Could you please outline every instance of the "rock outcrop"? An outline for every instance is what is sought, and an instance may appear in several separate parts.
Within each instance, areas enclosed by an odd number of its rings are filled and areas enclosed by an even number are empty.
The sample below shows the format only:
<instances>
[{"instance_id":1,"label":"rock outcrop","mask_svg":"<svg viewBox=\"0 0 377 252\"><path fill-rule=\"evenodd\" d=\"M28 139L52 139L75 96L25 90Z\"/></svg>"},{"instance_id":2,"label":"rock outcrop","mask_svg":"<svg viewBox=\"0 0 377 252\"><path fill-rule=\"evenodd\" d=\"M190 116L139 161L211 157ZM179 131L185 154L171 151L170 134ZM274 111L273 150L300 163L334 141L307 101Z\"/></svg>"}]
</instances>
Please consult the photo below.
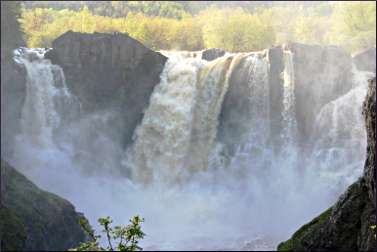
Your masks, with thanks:
<instances>
[{"instance_id":1,"label":"rock outcrop","mask_svg":"<svg viewBox=\"0 0 377 252\"><path fill-rule=\"evenodd\" d=\"M13 50L21 46L25 46L25 41L23 40L20 25L17 20L17 16L15 12L20 6L20 2L2 1L1 4L1 57L1 157L6 158L12 155L15 135L20 131L20 123L19 119L21 114L21 110L26 92L26 73L25 69L16 64L13 60Z\"/></svg>"},{"instance_id":2,"label":"rock outcrop","mask_svg":"<svg viewBox=\"0 0 377 252\"><path fill-rule=\"evenodd\" d=\"M370 48L368 49L363 51L353 56L353 61L356 66L357 69L363 71L367 71L376 73L376 48Z\"/></svg>"},{"instance_id":3,"label":"rock outcrop","mask_svg":"<svg viewBox=\"0 0 377 252\"><path fill-rule=\"evenodd\" d=\"M135 128L142 118L143 110L149 105L149 99L155 85L159 83L161 73L167 58L161 54L153 51L147 48L139 42L125 34L116 33L112 34L97 33L87 34L68 31L52 42L53 49L46 54L46 58L51 59L52 63L60 65L64 71L68 88L80 99L84 112L90 112L105 109L111 107L121 111L125 123L124 134L124 139L126 143L130 141Z\"/></svg>"},{"instance_id":4,"label":"rock outcrop","mask_svg":"<svg viewBox=\"0 0 377 252\"><path fill-rule=\"evenodd\" d=\"M294 79L295 87L296 116L299 133L299 140L301 147L305 147L307 142L308 137L312 131L315 119L323 105L347 93L352 87L352 60L350 54L341 48L336 46L307 45L295 43L287 44L287 47L293 54Z\"/></svg>"},{"instance_id":5,"label":"rock outcrop","mask_svg":"<svg viewBox=\"0 0 377 252\"><path fill-rule=\"evenodd\" d=\"M34 184L3 160L1 160L1 178L2 182L1 207L0 213L1 219L0 231L1 245L1 250L65 250L77 246L79 243L88 240L87 236L79 224L79 219L85 217L80 213L76 212L73 205L65 199L61 198L54 194L41 190Z\"/></svg>"},{"instance_id":6,"label":"rock outcrop","mask_svg":"<svg viewBox=\"0 0 377 252\"><path fill-rule=\"evenodd\" d=\"M202 54L202 59L209 61L211 61L215 59L223 56L224 54L225 56L225 51L221 49L215 48L211 48L213 49L208 49L203 51Z\"/></svg>"},{"instance_id":7,"label":"rock outcrop","mask_svg":"<svg viewBox=\"0 0 377 252\"><path fill-rule=\"evenodd\" d=\"M26 70L16 63L11 59L2 59L1 64L1 157L6 158L10 157L12 155L14 146L14 138L20 131L20 123L21 113L26 93Z\"/></svg>"},{"instance_id":8,"label":"rock outcrop","mask_svg":"<svg viewBox=\"0 0 377 252\"><path fill-rule=\"evenodd\" d=\"M364 169L364 174L358 181L351 185L343 195L338 200L335 205L313 220L299 229L290 239L282 243L278 246L278 250L288 251L297 250L345 250L349 251L360 250L376 250L376 239L375 237L376 231L370 227L376 224L375 206L376 201L375 176L376 172L375 168L376 138L376 79L370 80L368 93L365 101L363 113L365 117L368 138L367 157Z\"/></svg>"}]
</instances>

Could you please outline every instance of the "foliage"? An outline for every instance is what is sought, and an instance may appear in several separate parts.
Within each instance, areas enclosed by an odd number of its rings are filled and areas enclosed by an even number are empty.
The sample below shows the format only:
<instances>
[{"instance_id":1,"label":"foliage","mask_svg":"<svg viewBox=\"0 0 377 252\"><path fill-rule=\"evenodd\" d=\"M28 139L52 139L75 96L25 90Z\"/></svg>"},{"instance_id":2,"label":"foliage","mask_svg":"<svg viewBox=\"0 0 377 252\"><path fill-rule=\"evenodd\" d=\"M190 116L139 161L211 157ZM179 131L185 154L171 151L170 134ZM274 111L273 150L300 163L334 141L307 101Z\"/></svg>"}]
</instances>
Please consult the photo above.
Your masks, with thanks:
<instances>
[{"instance_id":1,"label":"foliage","mask_svg":"<svg viewBox=\"0 0 377 252\"><path fill-rule=\"evenodd\" d=\"M373 230L374 234L374 238L376 239L376 234L374 230L376 229L376 225L372 225L370 228Z\"/></svg>"},{"instance_id":2,"label":"foliage","mask_svg":"<svg viewBox=\"0 0 377 252\"><path fill-rule=\"evenodd\" d=\"M115 226L113 229L111 226L112 221L110 217L100 218L98 220L99 223L103 228L102 232L106 234L106 238L108 245L106 248L101 247L100 244L101 235L96 235L94 231L90 226L86 219L81 219L80 224L84 230L88 235L90 237L90 241L81 244L77 247L69 250L70 251L133 251L143 250L138 245L139 240L144 238L145 234L141 231L141 223L145 220L139 216L135 216L129 221L132 223L125 227L119 226ZM114 244L117 242L117 245Z\"/></svg>"},{"instance_id":3,"label":"foliage","mask_svg":"<svg viewBox=\"0 0 377 252\"><path fill-rule=\"evenodd\" d=\"M8 251L22 250L24 249L27 237L26 230L23 221L19 217L14 210L9 209L5 206L1 206L0 211L0 220L1 218L0 226L0 230L1 250Z\"/></svg>"},{"instance_id":4,"label":"foliage","mask_svg":"<svg viewBox=\"0 0 377 252\"><path fill-rule=\"evenodd\" d=\"M376 45L376 2L350 2L346 4L341 4L335 5L333 19L333 23L330 40L336 44L342 43L344 46L353 51L357 51Z\"/></svg>"},{"instance_id":5,"label":"foliage","mask_svg":"<svg viewBox=\"0 0 377 252\"><path fill-rule=\"evenodd\" d=\"M260 50L276 44L282 44L290 41L314 44L333 44L343 46L351 52L358 51L375 45L376 37L376 2L323 2L310 4L290 3L278 3L274 4L245 2L236 4L226 3L197 3L174 1L169 2L129 1L101 1L97 3L89 1L82 1L85 5L74 3L70 5L57 3L32 5L26 2L21 16L22 26L26 34L27 43L29 47L50 47L53 40L68 30L83 32L125 32L154 50L197 50L216 47L235 52ZM56 6L60 8L34 8L29 6Z\"/></svg>"}]
</instances>

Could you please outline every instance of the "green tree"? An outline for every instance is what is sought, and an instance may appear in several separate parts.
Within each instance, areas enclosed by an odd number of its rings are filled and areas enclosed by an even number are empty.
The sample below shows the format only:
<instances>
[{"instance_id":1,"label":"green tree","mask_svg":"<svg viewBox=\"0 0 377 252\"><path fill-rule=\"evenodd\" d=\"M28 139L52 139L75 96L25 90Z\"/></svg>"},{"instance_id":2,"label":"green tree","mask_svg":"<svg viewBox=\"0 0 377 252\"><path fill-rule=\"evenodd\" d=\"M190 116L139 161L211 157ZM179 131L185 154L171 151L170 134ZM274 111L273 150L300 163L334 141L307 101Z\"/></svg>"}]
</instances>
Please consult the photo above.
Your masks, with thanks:
<instances>
[{"instance_id":1,"label":"green tree","mask_svg":"<svg viewBox=\"0 0 377 252\"><path fill-rule=\"evenodd\" d=\"M357 2L349 2L339 3L335 5L333 20L333 28L330 35L331 41L336 44L342 44L352 51L356 51L376 45L376 2L367 2L359 1Z\"/></svg>"},{"instance_id":2,"label":"green tree","mask_svg":"<svg viewBox=\"0 0 377 252\"><path fill-rule=\"evenodd\" d=\"M115 226L113 229L111 226L112 221L110 217L100 218L98 220L99 223L103 228L102 232L105 233L107 242L108 244L106 248L101 247L100 244L101 235L96 235L94 231L91 227L86 219L81 219L80 224L85 231L87 233L91 240L85 243L81 243L78 247L70 249L69 251L134 251L138 251L143 249L138 246L139 240L143 239L145 235L141 229L141 223L145 220L139 216L135 216L129 221L132 223L124 227L120 226Z\"/></svg>"}]
</instances>

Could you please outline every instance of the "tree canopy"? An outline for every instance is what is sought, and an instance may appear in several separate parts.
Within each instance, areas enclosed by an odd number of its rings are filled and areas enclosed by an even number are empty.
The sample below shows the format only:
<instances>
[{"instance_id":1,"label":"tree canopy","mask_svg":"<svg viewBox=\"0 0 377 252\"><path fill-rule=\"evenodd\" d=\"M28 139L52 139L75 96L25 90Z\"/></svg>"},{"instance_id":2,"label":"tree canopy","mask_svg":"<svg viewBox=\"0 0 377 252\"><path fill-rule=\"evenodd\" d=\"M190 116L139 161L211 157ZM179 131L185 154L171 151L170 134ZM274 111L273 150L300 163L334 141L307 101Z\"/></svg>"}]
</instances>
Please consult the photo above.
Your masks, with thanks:
<instances>
[{"instance_id":1,"label":"tree canopy","mask_svg":"<svg viewBox=\"0 0 377 252\"><path fill-rule=\"evenodd\" d=\"M101 1L97 2L87 1L68 1L62 2L54 1L50 3L32 2L25 3L21 17L22 27L26 34L26 39L29 47L50 47L53 40L68 30L83 32L126 32L149 47L156 50L198 50L215 47L234 52L254 51L290 41L314 44L331 44L343 46L351 52L375 46L376 36L376 2L324 2L314 3L284 2L280 3L262 2L239 2L231 3L206 1L199 3L177 1L165 2L156 1L152 2L146 1Z\"/></svg>"}]
</instances>

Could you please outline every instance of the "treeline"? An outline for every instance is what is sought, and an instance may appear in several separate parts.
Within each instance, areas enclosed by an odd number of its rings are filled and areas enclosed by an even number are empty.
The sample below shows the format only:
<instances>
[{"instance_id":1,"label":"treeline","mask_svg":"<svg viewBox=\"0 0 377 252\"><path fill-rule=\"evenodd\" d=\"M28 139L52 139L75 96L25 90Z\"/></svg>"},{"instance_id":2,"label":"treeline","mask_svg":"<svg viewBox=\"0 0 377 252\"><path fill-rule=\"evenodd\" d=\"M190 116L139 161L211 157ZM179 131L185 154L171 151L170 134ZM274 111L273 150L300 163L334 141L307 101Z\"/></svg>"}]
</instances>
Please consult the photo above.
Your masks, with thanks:
<instances>
[{"instance_id":1,"label":"treeline","mask_svg":"<svg viewBox=\"0 0 377 252\"><path fill-rule=\"evenodd\" d=\"M295 3L277 6L270 3L248 6L248 8L234 6L230 7L213 5L200 10L195 11L179 2L166 2L167 4L149 4L144 1L138 2L130 1L125 4L121 2L102 1L103 4L89 7L85 4L77 10L64 8L38 8L24 7L22 12L21 19L22 26L26 34L26 39L29 47L50 47L53 40L68 30L83 32L125 32L154 50L197 50L216 47L235 52L260 50L274 45L291 41L315 44L333 44L342 46L352 52L373 46L376 42L376 2L339 2L304 5ZM104 7L111 4L111 8Z\"/></svg>"}]
</instances>

